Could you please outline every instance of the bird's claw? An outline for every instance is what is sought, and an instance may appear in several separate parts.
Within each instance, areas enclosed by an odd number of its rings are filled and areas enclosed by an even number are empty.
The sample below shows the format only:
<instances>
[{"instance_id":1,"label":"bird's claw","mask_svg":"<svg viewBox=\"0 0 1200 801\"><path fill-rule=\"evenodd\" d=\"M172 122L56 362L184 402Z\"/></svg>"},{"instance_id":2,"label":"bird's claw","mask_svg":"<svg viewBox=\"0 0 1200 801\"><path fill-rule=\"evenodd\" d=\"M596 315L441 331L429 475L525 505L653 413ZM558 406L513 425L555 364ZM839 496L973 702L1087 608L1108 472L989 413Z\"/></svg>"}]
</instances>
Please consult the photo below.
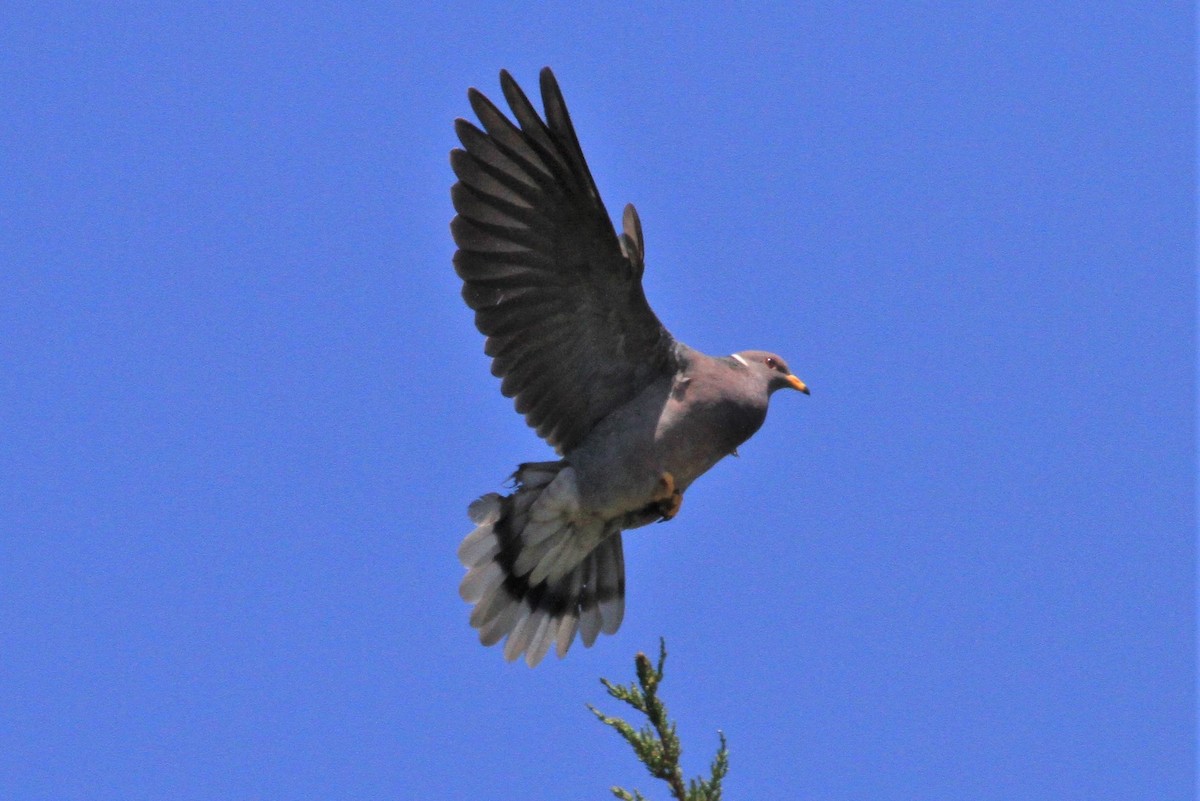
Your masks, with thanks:
<instances>
[{"instance_id":1,"label":"bird's claw","mask_svg":"<svg viewBox=\"0 0 1200 801\"><path fill-rule=\"evenodd\" d=\"M670 472L664 471L661 475L659 481L663 492L652 504L653 509L660 515L659 523L669 521L677 515L681 507L683 494L676 488L674 478Z\"/></svg>"},{"instance_id":2,"label":"bird's claw","mask_svg":"<svg viewBox=\"0 0 1200 801\"><path fill-rule=\"evenodd\" d=\"M666 522L674 518L681 507L682 501L682 494L678 492L674 492L670 498L657 502L656 509L660 516L659 522Z\"/></svg>"}]
</instances>

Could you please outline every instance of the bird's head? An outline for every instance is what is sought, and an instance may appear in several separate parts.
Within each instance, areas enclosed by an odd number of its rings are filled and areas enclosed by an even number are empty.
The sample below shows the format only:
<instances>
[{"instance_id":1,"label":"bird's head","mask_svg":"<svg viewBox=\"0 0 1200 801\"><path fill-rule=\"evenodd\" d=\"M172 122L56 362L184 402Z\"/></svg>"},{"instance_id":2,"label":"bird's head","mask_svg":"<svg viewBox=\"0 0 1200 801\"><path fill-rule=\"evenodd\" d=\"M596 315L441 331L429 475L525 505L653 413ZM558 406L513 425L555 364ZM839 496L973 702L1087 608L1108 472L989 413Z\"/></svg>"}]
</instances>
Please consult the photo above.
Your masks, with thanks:
<instances>
[{"instance_id":1,"label":"bird's head","mask_svg":"<svg viewBox=\"0 0 1200 801\"><path fill-rule=\"evenodd\" d=\"M776 390L786 388L795 389L807 395L810 394L808 387L798 378L792 374L787 364L780 356L764 351L743 351L732 355L733 359L743 364L756 374L762 376L767 384L768 393L772 393Z\"/></svg>"}]
</instances>

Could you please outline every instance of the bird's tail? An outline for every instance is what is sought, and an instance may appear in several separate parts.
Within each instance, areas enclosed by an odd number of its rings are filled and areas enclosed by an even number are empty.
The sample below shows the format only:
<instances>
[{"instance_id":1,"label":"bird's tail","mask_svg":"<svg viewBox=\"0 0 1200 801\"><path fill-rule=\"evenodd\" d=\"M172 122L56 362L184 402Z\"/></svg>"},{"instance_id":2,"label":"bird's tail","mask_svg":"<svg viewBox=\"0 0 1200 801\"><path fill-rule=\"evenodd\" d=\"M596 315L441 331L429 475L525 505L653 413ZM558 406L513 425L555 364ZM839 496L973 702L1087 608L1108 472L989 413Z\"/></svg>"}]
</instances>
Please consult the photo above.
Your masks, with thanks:
<instances>
[{"instance_id":1,"label":"bird's tail","mask_svg":"<svg viewBox=\"0 0 1200 801\"><path fill-rule=\"evenodd\" d=\"M457 555L468 571L460 586L461 597L474 606L470 619L484 645L491 646L507 636L503 655L511 662L523 653L529 667L537 665L553 643L560 658L566 653L578 632L586 648L592 645L600 632L615 634L623 619L625 582L620 526L580 516L574 471L564 461L521 464L514 474L515 490L511 495L487 494L472 503L467 512L477 527L460 545Z\"/></svg>"}]
</instances>

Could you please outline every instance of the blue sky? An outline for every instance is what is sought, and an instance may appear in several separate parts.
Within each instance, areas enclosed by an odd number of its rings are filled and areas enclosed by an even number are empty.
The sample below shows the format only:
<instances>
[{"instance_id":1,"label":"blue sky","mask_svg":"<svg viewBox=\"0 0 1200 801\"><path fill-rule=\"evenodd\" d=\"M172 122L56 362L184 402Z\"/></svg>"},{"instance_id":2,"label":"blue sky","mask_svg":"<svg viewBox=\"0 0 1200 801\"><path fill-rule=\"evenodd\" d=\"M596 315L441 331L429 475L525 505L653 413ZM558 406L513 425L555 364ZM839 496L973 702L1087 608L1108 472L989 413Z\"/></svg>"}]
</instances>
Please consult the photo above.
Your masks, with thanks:
<instances>
[{"instance_id":1,"label":"blue sky","mask_svg":"<svg viewBox=\"0 0 1200 801\"><path fill-rule=\"evenodd\" d=\"M0 796L15 799L604 798L613 783L659 793L619 740L583 707L605 699L596 677L628 678L634 653L668 640L666 698L684 736L686 770L700 772L724 730L731 745L730 799L1180 799L1193 797L1195 725L1195 25L1190 4L888 3L618 8L612 5L256 5L255 10L162 4L5 4L0 21L0 715ZM555 68L609 212L636 202L646 231L648 298L676 337L711 354L763 347L782 353L814 394L777 396L764 430L690 490L678 519L627 536L628 614L619 634L530 671L477 644L456 590L467 502L499 487L517 463L550 454L499 394L450 265L452 119L468 115L467 86L497 96L501 66L532 90L543 64Z\"/></svg>"}]
</instances>

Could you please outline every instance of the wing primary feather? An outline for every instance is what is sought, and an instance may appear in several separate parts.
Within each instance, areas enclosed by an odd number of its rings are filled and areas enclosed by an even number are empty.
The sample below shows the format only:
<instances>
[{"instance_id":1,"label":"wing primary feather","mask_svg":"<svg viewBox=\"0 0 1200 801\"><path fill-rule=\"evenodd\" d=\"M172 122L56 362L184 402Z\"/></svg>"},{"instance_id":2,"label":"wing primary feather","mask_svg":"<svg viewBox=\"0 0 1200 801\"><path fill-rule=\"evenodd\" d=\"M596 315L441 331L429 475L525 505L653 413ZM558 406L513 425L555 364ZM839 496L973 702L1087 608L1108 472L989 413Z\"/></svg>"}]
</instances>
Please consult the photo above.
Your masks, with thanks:
<instances>
[{"instance_id":1,"label":"wing primary feather","mask_svg":"<svg viewBox=\"0 0 1200 801\"><path fill-rule=\"evenodd\" d=\"M468 98L472 108L484 129L500 148L522 160L541 173L545 179L552 181L556 177L554 171L550 169L535 148L531 147L527 137L484 95L476 89L469 89Z\"/></svg>"},{"instance_id":2,"label":"wing primary feather","mask_svg":"<svg viewBox=\"0 0 1200 801\"><path fill-rule=\"evenodd\" d=\"M531 230L538 230L543 237L552 236L553 232L540 225L536 212L532 209L523 209L519 206L502 202L496 198L484 195L463 182L456 182L451 189L452 204L459 214L478 222L509 227L519 227Z\"/></svg>"},{"instance_id":3,"label":"wing primary feather","mask_svg":"<svg viewBox=\"0 0 1200 801\"><path fill-rule=\"evenodd\" d=\"M516 264L492 261L482 254L473 254L480 257L474 260L460 259L455 266L463 280L472 284L517 290L523 288L539 288L552 291L562 286L562 279L555 274L523 264Z\"/></svg>"},{"instance_id":4,"label":"wing primary feather","mask_svg":"<svg viewBox=\"0 0 1200 801\"><path fill-rule=\"evenodd\" d=\"M460 149L453 149L451 153L451 166L460 181L472 187L485 196L493 197L511 205L530 210L535 209L534 200L528 197L520 190L511 188L497 178L478 161L465 151Z\"/></svg>"},{"instance_id":5,"label":"wing primary feather","mask_svg":"<svg viewBox=\"0 0 1200 801\"><path fill-rule=\"evenodd\" d=\"M544 270L550 274L556 271L549 269L553 259L547 255L552 252L554 245L552 238L544 231L520 224L497 224L475 219L469 214L460 214L454 219L462 219L475 236L485 235L518 246L521 250L513 252L531 252L543 257L536 259L538 263L545 264ZM487 251L486 246L459 245L461 249ZM521 259L526 263L533 263L535 259Z\"/></svg>"},{"instance_id":6,"label":"wing primary feather","mask_svg":"<svg viewBox=\"0 0 1200 801\"><path fill-rule=\"evenodd\" d=\"M544 181L530 174L532 170L531 166L500 147L496 141L467 121L460 118L455 121L456 133L465 150L481 162L498 171L524 184L531 190L538 191L543 189Z\"/></svg>"},{"instance_id":7,"label":"wing primary feather","mask_svg":"<svg viewBox=\"0 0 1200 801\"><path fill-rule=\"evenodd\" d=\"M549 274L558 273L553 269L554 261L552 254L554 243L543 231L521 225L499 225L472 219L470 215L458 214L452 219L463 221L452 225L452 232L460 249L490 254L499 254L508 262L517 261L523 264L533 265Z\"/></svg>"},{"instance_id":8,"label":"wing primary feather","mask_svg":"<svg viewBox=\"0 0 1200 801\"><path fill-rule=\"evenodd\" d=\"M473 275L486 275L494 272L501 274L509 268L515 268L541 272L549 274L560 274L551 267L548 257L535 251L529 251L522 253L511 253L499 252L487 253L469 250L459 249L452 261L462 280L472 280Z\"/></svg>"},{"instance_id":9,"label":"wing primary feather","mask_svg":"<svg viewBox=\"0 0 1200 801\"><path fill-rule=\"evenodd\" d=\"M470 151L456 149L451 152L464 153L452 162L452 167L460 180L488 195L497 196L503 201L531 208L545 205L545 200L561 197L561 189L552 185L532 185L520 180L510 173L491 164Z\"/></svg>"},{"instance_id":10,"label":"wing primary feather","mask_svg":"<svg viewBox=\"0 0 1200 801\"><path fill-rule=\"evenodd\" d=\"M538 248L536 242L529 242L529 237L524 236L524 232L516 229L506 229L478 224L461 215L457 215L452 219L451 228L452 234L459 249L471 252L514 254L543 254L544 248Z\"/></svg>"},{"instance_id":11,"label":"wing primary feather","mask_svg":"<svg viewBox=\"0 0 1200 801\"><path fill-rule=\"evenodd\" d=\"M570 166L563 158L546 125L518 84L506 70L500 70L500 82L503 94L529 144L543 160L558 168L553 177L557 179L570 172Z\"/></svg>"},{"instance_id":12,"label":"wing primary feather","mask_svg":"<svg viewBox=\"0 0 1200 801\"><path fill-rule=\"evenodd\" d=\"M596 203L602 206L600 195L586 162L557 81L550 68L546 67L540 71L540 80L543 103L547 125L555 139L560 142L560 149L568 161L573 173L583 182L585 190Z\"/></svg>"}]
</instances>

